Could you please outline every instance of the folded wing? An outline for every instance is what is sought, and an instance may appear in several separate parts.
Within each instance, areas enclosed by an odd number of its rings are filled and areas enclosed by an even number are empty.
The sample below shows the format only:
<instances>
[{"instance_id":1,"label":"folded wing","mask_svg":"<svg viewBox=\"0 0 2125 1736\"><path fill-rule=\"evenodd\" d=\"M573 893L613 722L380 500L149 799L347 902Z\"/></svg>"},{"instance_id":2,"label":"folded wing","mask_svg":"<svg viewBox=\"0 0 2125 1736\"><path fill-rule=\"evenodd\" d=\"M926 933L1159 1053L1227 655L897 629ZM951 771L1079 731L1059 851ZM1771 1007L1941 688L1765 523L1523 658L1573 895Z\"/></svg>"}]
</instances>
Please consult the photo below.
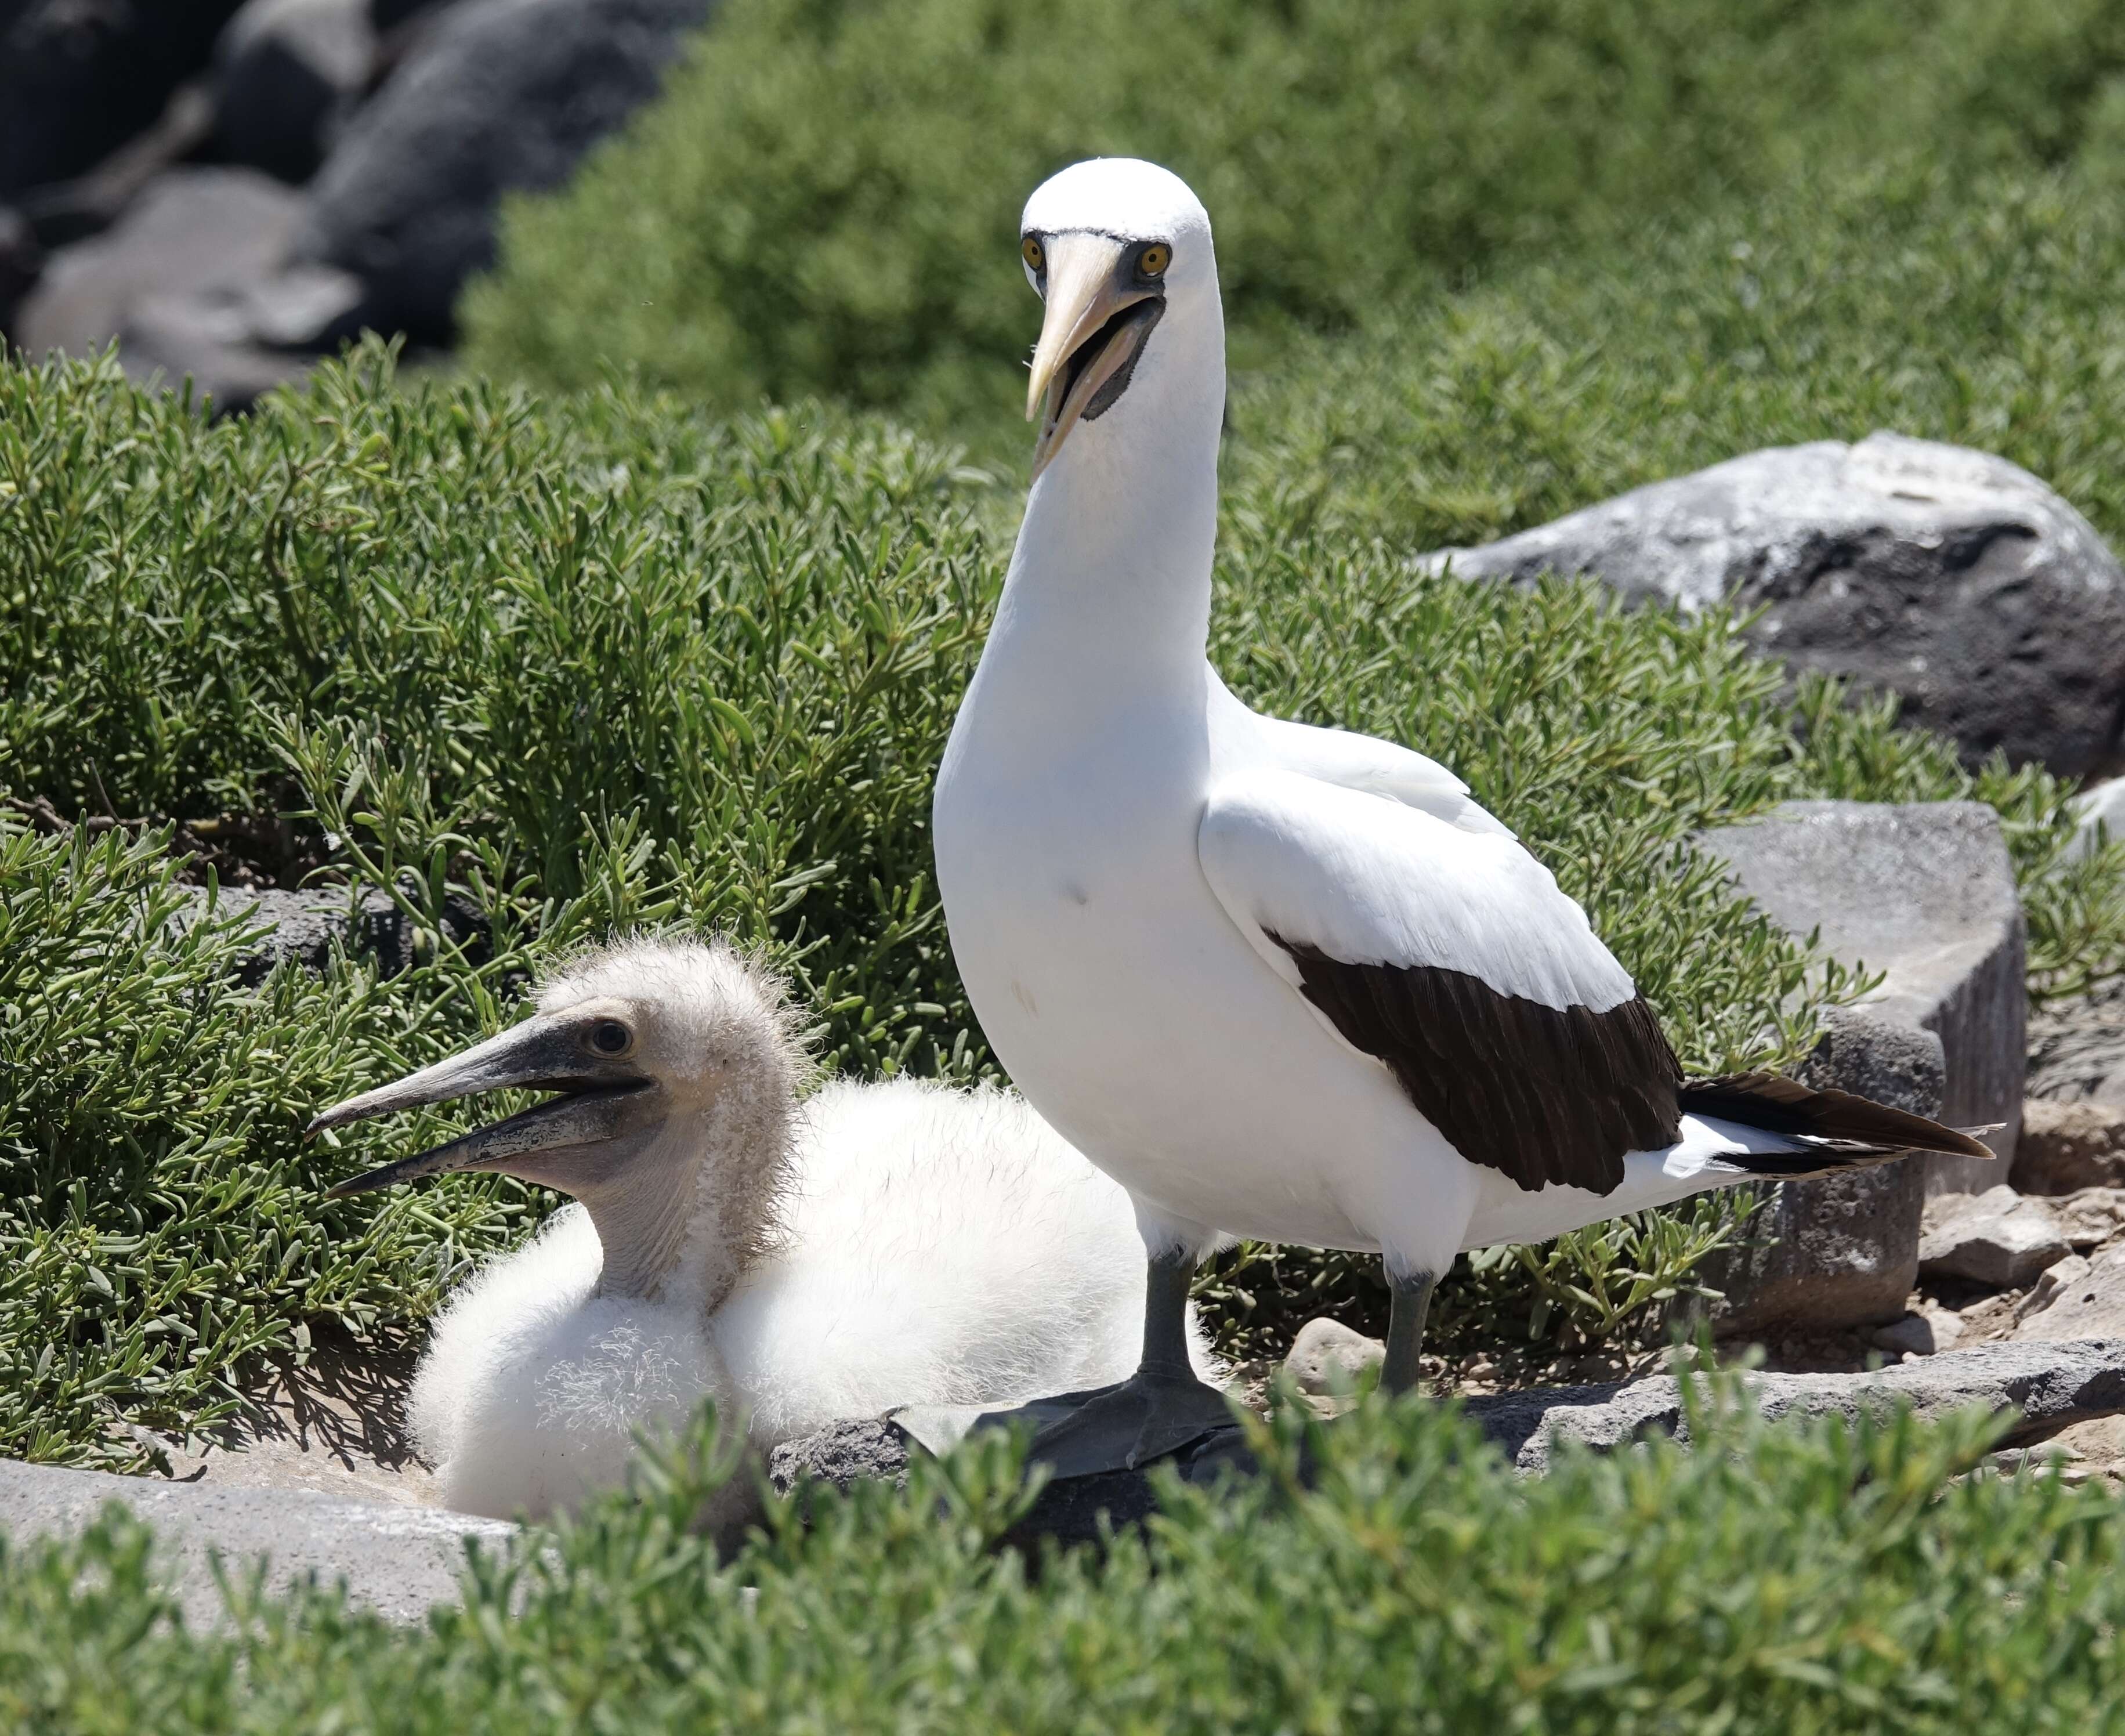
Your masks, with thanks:
<instances>
[{"instance_id":1,"label":"folded wing","mask_svg":"<svg viewBox=\"0 0 2125 1736\"><path fill-rule=\"evenodd\" d=\"M1386 1065L1417 1108L1467 1159L1499 1171L1529 1191L1556 1182L1606 1194L1622 1182L1625 1154L1669 1145L1679 1132L1680 1070L1648 1004L1548 871L1505 830L1468 830L1428 809L1284 768L1231 777L1213 792L1198 834L1201 866L1217 898L1262 955L1344 1040Z\"/></svg>"}]
</instances>

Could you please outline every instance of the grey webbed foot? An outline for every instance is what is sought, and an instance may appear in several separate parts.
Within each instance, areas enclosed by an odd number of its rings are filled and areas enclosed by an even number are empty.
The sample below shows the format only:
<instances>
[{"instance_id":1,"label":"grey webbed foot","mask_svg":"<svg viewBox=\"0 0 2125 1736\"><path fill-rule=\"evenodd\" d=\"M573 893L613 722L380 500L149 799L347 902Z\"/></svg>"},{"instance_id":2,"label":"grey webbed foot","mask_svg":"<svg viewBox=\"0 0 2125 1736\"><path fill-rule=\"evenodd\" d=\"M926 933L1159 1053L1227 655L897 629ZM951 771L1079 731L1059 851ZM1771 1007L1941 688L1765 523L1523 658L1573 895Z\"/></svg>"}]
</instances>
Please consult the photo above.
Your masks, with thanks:
<instances>
[{"instance_id":1,"label":"grey webbed foot","mask_svg":"<svg viewBox=\"0 0 2125 1736\"><path fill-rule=\"evenodd\" d=\"M988 1413L980 1419L982 1427L1030 1422L1035 1430L1028 1453L1029 1463L1046 1464L1056 1478L1072 1478L1141 1467L1187 1446L1216 1430L1236 1426L1235 1411L1223 1393L1187 1372L1143 1369L1119 1385L1032 1401L1011 1410Z\"/></svg>"}]
</instances>

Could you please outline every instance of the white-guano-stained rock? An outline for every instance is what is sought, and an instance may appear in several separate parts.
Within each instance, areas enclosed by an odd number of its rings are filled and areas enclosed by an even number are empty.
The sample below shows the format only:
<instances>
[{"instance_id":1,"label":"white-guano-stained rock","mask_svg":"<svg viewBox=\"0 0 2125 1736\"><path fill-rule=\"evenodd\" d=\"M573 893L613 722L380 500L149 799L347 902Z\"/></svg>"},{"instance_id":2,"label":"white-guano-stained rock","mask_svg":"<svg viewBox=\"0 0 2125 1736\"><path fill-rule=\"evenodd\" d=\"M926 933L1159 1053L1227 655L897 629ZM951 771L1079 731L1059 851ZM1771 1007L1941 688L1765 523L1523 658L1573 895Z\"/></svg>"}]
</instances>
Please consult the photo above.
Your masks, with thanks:
<instances>
[{"instance_id":1,"label":"white-guano-stained rock","mask_svg":"<svg viewBox=\"0 0 2125 1736\"><path fill-rule=\"evenodd\" d=\"M1854 445L1829 441L1762 451L1634 491L1492 544L1422 557L1468 577L1529 582L1546 572L1591 573L1627 597L1696 610L1724 601L1764 611L1750 630L1756 644L1796 668L1841 676L1901 696L1903 719L1953 738L1972 764L1995 749L2076 777L2104 768L2118 751L2125 686L2125 573L2088 521L2038 478L1995 455L1879 432Z\"/></svg>"}]
</instances>

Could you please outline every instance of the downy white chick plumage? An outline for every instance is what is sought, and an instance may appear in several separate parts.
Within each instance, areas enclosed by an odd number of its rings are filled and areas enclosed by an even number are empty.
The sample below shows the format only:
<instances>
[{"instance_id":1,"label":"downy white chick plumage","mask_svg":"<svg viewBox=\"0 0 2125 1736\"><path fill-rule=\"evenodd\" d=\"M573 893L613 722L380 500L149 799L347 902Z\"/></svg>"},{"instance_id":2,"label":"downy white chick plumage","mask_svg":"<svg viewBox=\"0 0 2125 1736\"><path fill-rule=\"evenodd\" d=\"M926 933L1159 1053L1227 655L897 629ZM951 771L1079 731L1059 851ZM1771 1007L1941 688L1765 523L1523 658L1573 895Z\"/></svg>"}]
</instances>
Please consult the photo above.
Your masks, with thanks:
<instances>
[{"instance_id":1,"label":"downy white chick plumage","mask_svg":"<svg viewBox=\"0 0 2125 1736\"><path fill-rule=\"evenodd\" d=\"M412 1425L446 1507L483 1515L544 1517L624 1480L638 1434L673 1429L709 1397L760 1451L843 1418L879 1416L901 1406L983 1406L1118 1380L1135 1366L1142 1347L1147 1280L1129 1199L1013 1093L917 1082L833 1083L799 1100L808 1068L781 980L724 942L658 939L621 943L583 956L543 986L533 1017L468 1051L326 1111L318 1128L515 1085L561 1093L515 1116L341 1185L346 1193L465 1168L507 1172L575 1196L528 1244L488 1264L456 1292L436 1321L412 1392ZM751 1516L754 1479L741 1472L710 1523L728 1529ZM1196 1334L1190 1356L1206 1373L1213 1367Z\"/></svg>"}]
</instances>

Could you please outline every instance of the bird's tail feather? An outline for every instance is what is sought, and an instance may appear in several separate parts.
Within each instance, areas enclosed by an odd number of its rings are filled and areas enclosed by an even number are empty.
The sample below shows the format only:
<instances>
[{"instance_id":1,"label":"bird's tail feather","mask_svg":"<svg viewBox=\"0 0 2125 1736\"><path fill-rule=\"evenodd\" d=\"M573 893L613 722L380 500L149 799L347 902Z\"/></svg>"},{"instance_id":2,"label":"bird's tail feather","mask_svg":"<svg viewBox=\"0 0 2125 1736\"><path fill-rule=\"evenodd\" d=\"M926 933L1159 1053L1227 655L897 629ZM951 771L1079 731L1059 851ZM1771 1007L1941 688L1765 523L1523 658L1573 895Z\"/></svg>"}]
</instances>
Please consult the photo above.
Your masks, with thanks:
<instances>
[{"instance_id":1,"label":"bird's tail feather","mask_svg":"<svg viewBox=\"0 0 2125 1736\"><path fill-rule=\"evenodd\" d=\"M1680 1089L1680 1106L1685 1114L1733 1122L1796 1140L1793 1150L1728 1156L1723 1160L1768 1178L1796 1179L1865 1168L1916 1151L1990 1158L1995 1155L1975 1136L1994 1128L1959 1130L1834 1088L1814 1089L1776 1074L1759 1071L1685 1083Z\"/></svg>"}]
</instances>

